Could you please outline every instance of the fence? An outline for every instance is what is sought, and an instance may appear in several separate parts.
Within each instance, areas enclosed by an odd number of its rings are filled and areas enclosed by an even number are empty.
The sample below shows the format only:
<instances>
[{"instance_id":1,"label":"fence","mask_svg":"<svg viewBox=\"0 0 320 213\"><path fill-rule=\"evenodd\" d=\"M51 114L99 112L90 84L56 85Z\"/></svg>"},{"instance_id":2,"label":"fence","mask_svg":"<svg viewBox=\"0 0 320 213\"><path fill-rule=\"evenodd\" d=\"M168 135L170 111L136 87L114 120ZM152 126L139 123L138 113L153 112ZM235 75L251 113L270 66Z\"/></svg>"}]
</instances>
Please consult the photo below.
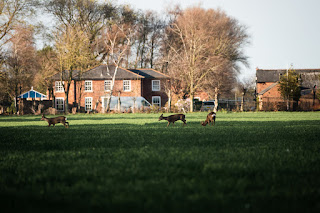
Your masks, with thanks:
<instances>
[{"instance_id":1,"label":"fence","mask_svg":"<svg viewBox=\"0 0 320 213\"><path fill-rule=\"evenodd\" d=\"M298 101L289 101L278 98L264 97L263 100L259 100L259 110L262 111L288 111L286 110L293 111L306 111L319 110L320 108L319 100L315 99L303 98Z\"/></svg>"}]
</instances>

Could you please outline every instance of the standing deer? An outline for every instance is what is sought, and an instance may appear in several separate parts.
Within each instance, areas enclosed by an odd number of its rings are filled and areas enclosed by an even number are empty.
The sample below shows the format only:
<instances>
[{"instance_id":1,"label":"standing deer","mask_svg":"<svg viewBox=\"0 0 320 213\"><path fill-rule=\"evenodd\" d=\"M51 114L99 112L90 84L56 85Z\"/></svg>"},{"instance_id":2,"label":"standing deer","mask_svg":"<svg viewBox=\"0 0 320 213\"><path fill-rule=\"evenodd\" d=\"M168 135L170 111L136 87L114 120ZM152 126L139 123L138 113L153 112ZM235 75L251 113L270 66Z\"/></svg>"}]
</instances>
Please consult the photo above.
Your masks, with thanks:
<instances>
[{"instance_id":1,"label":"standing deer","mask_svg":"<svg viewBox=\"0 0 320 213\"><path fill-rule=\"evenodd\" d=\"M52 123L53 127L55 127L55 124L60 123L61 123L67 128L69 127L69 123L66 121L67 119L66 117L62 116L51 118L46 118L44 115L43 113L41 120L44 120L48 122L48 127L50 127Z\"/></svg>"},{"instance_id":2,"label":"standing deer","mask_svg":"<svg viewBox=\"0 0 320 213\"><path fill-rule=\"evenodd\" d=\"M185 115L183 114L177 114L171 115L167 117L164 117L162 113L160 117L159 116L159 121L162 120L167 120L168 122L167 127L171 124L169 123L173 123L174 126L174 124L177 120L181 120L183 123L183 125L186 125Z\"/></svg>"},{"instance_id":3,"label":"standing deer","mask_svg":"<svg viewBox=\"0 0 320 213\"><path fill-rule=\"evenodd\" d=\"M210 123L212 124L210 125L215 125L216 113L214 112L212 112L208 114L206 120L203 122L200 123L204 126L205 126Z\"/></svg>"}]
</instances>

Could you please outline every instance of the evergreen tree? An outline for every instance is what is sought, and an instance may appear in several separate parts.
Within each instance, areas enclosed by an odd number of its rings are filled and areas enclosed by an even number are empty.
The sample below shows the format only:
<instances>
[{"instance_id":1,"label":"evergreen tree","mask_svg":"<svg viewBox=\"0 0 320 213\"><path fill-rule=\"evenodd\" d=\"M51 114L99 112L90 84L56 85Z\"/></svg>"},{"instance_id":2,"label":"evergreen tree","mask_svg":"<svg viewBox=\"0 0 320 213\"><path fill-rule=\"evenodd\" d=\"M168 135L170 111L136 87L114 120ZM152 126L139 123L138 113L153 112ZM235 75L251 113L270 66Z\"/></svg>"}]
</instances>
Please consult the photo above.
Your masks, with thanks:
<instances>
[{"instance_id":1,"label":"evergreen tree","mask_svg":"<svg viewBox=\"0 0 320 213\"><path fill-rule=\"evenodd\" d=\"M290 68L285 74L280 77L280 79L279 86L280 84L279 90L281 94L282 97L288 101L299 101L301 94L301 87L300 89L301 84L301 80L299 77L299 76L296 71L292 68Z\"/></svg>"}]
</instances>

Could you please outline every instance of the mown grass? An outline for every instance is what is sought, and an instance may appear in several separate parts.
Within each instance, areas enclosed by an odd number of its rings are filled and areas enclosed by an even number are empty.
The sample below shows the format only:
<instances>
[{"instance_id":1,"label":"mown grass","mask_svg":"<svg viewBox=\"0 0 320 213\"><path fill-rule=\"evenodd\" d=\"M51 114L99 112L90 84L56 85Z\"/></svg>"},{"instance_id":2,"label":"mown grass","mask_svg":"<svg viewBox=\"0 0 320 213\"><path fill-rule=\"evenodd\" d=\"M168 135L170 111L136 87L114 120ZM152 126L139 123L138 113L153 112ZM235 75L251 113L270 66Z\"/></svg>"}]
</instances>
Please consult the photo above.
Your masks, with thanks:
<instances>
[{"instance_id":1,"label":"mown grass","mask_svg":"<svg viewBox=\"0 0 320 213\"><path fill-rule=\"evenodd\" d=\"M180 121L174 126L166 127L166 121L158 121L159 114L69 115L70 128L66 129L60 124L53 128L46 128L46 121L40 121L40 116L0 117L0 195L1 209L13 212L86 212L108 211L121 212L318 212L320 208L320 112L288 112L262 113L218 113L215 126L201 126L199 122L205 119L206 113L186 114L187 126L183 127Z\"/></svg>"}]
</instances>

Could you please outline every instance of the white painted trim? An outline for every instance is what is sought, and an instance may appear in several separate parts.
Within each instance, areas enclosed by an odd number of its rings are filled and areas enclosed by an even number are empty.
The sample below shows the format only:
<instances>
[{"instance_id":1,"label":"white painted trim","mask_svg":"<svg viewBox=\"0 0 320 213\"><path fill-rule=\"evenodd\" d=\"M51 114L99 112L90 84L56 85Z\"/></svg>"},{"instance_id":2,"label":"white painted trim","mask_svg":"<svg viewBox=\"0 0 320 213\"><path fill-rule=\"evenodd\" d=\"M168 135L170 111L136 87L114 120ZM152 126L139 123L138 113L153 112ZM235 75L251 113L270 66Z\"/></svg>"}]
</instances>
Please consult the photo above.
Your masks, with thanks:
<instances>
[{"instance_id":1,"label":"white painted trim","mask_svg":"<svg viewBox=\"0 0 320 213\"><path fill-rule=\"evenodd\" d=\"M160 91L161 89L161 84L160 80L152 80L152 91ZM159 89L154 89L154 82L159 82Z\"/></svg>"},{"instance_id":2,"label":"white painted trim","mask_svg":"<svg viewBox=\"0 0 320 213\"><path fill-rule=\"evenodd\" d=\"M93 98L91 97L85 97L85 111L88 111L87 109L86 99L87 101L87 99L91 100L91 109L89 111L91 111L92 111L93 107Z\"/></svg>"},{"instance_id":3,"label":"white painted trim","mask_svg":"<svg viewBox=\"0 0 320 213\"><path fill-rule=\"evenodd\" d=\"M55 106L56 110L60 111L64 111L65 105L65 101L63 97L56 97L55 100ZM63 102L62 107L63 105L63 109L62 110L58 110L57 107L57 100L62 100Z\"/></svg>"},{"instance_id":4,"label":"white painted trim","mask_svg":"<svg viewBox=\"0 0 320 213\"><path fill-rule=\"evenodd\" d=\"M93 92L93 81L91 80L85 80L84 85L84 92ZM86 82L91 82L91 90L86 90Z\"/></svg>"},{"instance_id":5,"label":"white painted trim","mask_svg":"<svg viewBox=\"0 0 320 213\"><path fill-rule=\"evenodd\" d=\"M112 84L112 80L105 80L104 83L104 91L105 91L109 92L111 89ZM105 86L106 82L110 82L110 90L107 90L105 89L106 85Z\"/></svg>"},{"instance_id":6,"label":"white painted trim","mask_svg":"<svg viewBox=\"0 0 320 213\"><path fill-rule=\"evenodd\" d=\"M126 92L131 92L131 80L123 80L123 91ZM125 86L129 86L129 90L125 90L125 87L124 82L130 82L128 83L130 84Z\"/></svg>"},{"instance_id":7,"label":"white painted trim","mask_svg":"<svg viewBox=\"0 0 320 213\"><path fill-rule=\"evenodd\" d=\"M161 96L152 96L152 105L154 105L154 100L155 98L159 98L159 106L161 109Z\"/></svg>"},{"instance_id":8,"label":"white painted trim","mask_svg":"<svg viewBox=\"0 0 320 213\"><path fill-rule=\"evenodd\" d=\"M60 81L55 81L55 93L63 93L64 91L64 82ZM62 90L57 90L57 83L59 82L62 84L58 87L62 87Z\"/></svg>"}]
</instances>

